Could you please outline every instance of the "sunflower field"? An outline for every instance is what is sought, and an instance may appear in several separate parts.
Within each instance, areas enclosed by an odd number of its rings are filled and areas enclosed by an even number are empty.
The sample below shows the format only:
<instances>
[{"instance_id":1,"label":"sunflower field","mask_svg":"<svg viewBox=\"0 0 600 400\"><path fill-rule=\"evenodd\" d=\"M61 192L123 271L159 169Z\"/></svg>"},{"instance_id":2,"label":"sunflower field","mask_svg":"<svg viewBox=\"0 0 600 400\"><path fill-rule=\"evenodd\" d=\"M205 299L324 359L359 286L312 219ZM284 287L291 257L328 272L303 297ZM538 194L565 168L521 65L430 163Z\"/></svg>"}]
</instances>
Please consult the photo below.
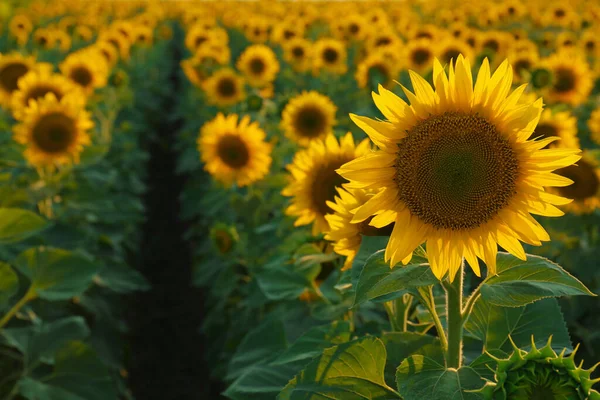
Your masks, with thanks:
<instances>
[{"instance_id":1,"label":"sunflower field","mask_svg":"<svg viewBox=\"0 0 600 400\"><path fill-rule=\"evenodd\" d=\"M191 0L0 0L0 400L230 399L235 400L600 400L600 299L600 38L600 2L595 0L213 1Z\"/></svg>"}]
</instances>

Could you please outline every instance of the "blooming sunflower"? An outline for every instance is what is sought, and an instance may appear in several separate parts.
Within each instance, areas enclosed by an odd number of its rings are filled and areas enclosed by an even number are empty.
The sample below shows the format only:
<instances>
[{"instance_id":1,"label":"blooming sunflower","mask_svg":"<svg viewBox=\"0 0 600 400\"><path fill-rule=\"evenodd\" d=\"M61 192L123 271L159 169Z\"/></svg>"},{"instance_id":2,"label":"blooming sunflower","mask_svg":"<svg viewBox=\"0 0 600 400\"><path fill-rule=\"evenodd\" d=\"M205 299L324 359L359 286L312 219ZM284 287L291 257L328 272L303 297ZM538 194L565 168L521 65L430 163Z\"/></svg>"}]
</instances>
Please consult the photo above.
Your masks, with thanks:
<instances>
[{"instance_id":1,"label":"blooming sunflower","mask_svg":"<svg viewBox=\"0 0 600 400\"><path fill-rule=\"evenodd\" d=\"M533 51L525 50L521 50L519 51L513 51L509 52L507 58L513 67L514 77L515 83L520 83L524 82L526 78L533 68L539 61L537 52Z\"/></svg>"},{"instance_id":2,"label":"blooming sunflower","mask_svg":"<svg viewBox=\"0 0 600 400\"><path fill-rule=\"evenodd\" d=\"M544 98L551 102L561 102L576 106L586 101L592 89L593 85L592 73L586 60L580 56L577 52L571 51L563 51L555 53L541 62L541 66L551 72L553 76L553 80L551 85L544 89L543 94Z\"/></svg>"},{"instance_id":3,"label":"blooming sunflower","mask_svg":"<svg viewBox=\"0 0 600 400\"><path fill-rule=\"evenodd\" d=\"M370 83L376 81L385 87L389 87L394 83L394 79L399 75L399 64L392 58L387 56L386 51L378 50L371 53L357 65L355 76L357 83L360 88L365 88Z\"/></svg>"},{"instance_id":4,"label":"blooming sunflower","mask_svg":"<svg viewBox=\"0 0 600 400\"><path fill-rule=\"evenodd\" d=\"M91 41L94 35L94 32L90 26L86 25L80 24L75 29L73 34L74 38L80 40L84 42L88 42Z\"/></svg>"},{"instance_id":5,"label":"blooming sunflower","mask_svg":"<svg viewBox=\"0 0 600 400\"><path fill-rule=\"evenodd\" d=\"M393 266L399 261L408 264L415 248L423 242L427 242L427 254L433 273L440 279L449 271L453 280L464 256L476 274L480 274L477 256L485 262L491 275L495 273L497 244L524 260L525 254L519 240L536 246L549 239L548 234L529 213L551 216L563 214L554 205L566 204L567 200L544 192L544 186L567 186L571 181L552 173L556 169L570 165L579 159L579 149L541 149L554 139L529 141L542 110L542 99L530 104L517 104L525 85L509 94L512 81L512 69L505 60L491 76L488 59L483 61L474 86L469 61L459 56L456 63L450 65L448 75L436 58L433 68L434 90L419 74L409 71L415 94L402 87L412 105L382 87L373 96L375 103L388 121L382 121L351 115L354 122L368 134L380 150L343 165L337 172L350 182L349 187L382 190L356 211L353 222L361 222L373 216L371 226L380 227L396 222L386 249L385 258Z\"/></svg>"},{"instance_id":6,"label":"blooming sunflower","mask_svg":"<svg viewBox=\"0 0 600 400\"><path fill-rule=\"evenodd\" d=\"M229 68L222 68L215 72L207 79L203 83L202 87L205 92L210 103L220 106L228 106L239 103L241 101L245 98L244 79Z\"/></svg>"},{"instance_id":7,"label":"blooming sunflower","mask_svg":"<svg viewBox=\"0 0 600 400\"><path fill-rule=\"evenodd\" d=\"M109 68L105 59L100 53L93 48L72 53L58 66L62 73L82 88L85 93L89 95L96 89L106 86L108 80Z\"/></svg>"},{"instance_id":8,"label":"blooming sunflower","mask_svg":"<svg viewBox=\"0 0 600 400\"><path fill-rule=\"evenodd\" d=\"M356 146L351 133L347 133L339 142L331 133L324 139L312 141L308 148L301 150L296 154L292 163L287 168L291 175L289 185L282 191L282 195L293 197L291 204L285 211L287 215L296 216L295 226L313 224L312 229L313 234L325 233L331 230L325 216L333 211L326 202L335 200L336 188L347 182L335 171L345 163L363 155L370 151L370 145L368 139L364 140Z\"/></svg>"},{"instance_id":9,"label":"blooming sunflower","mask_svg":"<svg viewBox=\"0 0 600 400\"><path fill-rule=\"evenodd\" d=\"M327 38L317 40L314 44L313 53L313 73L317 73L322 70L328 71L337 74L344 74L347 70L347 50L343 42L335 39Z\"/></svg>"},{"instance_id":10,"label":"blooming sunflower","mask_svg":"<svg viewBox=\"0 0 600 400\"><path fill-rule=\"evenodd\" d=\"M24 56L18 53L11 53L9 54L0 54L0 104L6 107L10 107L10 100L12 95L18 88L18 80L30 71L34 70L51 69L51 65L44 63L36 63L34 56Z\"/></svg>"},{"instance_id":11,"label":"blooming sunflower","mask_svg":"<svg viewBox=\"0 0 600 400\"><path fill-rule=\"evenodd\" d=\"M250 116L245 116L238 122L238 115L234 114L226 116L220 113L215 118L202 126L197 142L202 161L206 163L204 167L217 181L231 187L234 183L241 187L248 185L263 178L268 174L272 160L270 155L271 145L265 141L266 134L259 126L258 122L250 122Z\"/></svg>"},{"instance_id":12,"label":"blooming sunflower","mask_svg":"<svg viewBox=\"0 0 600 400\"><path fill-rule=\"evenodd\" d=\"M469 59L473 59L473 52L469 45L460 39L448 38L441 41L435 46L435 50L437 54L438 59L444 64L448 64L452 60L456 60L460 54Z\"/></svg>"},{"instance_id":13,"label":"blooming sunflower","mask_svg":"<svg viewBox=\"0 0 600 400\"><path fill-rule=\"evenodd\" d=\"M352 13L343 19L345 37L349 40L354 41L359 41L364 40L369 33L369 25L366 19L363 15L356 13Z\"/></svg>"},{"instance_id":14,"label":"blooming sunflower","mask_svg":"<svg viewBox=\"0 0 600 400\"><path fill-rule=\"evenodd\" d=\"M30 18L22 14L18 14L13 16L9 24L9 30L10 34L14 37L19 45L24 45L28 41L30 33L33 29L33 24L30 19Z\"/></svg>"},{"instance_id":15,"label":"blooming sunflower","mask_svg":"<svg viewBox=\"0 0 600 400\"><path fill-rule=\"evenodd\" d=\"M353 210L365 204L375 193L373 190L349 189L337 188L338 195L334 197L336 202L330 201L326 203L334 212L326 215L325 218L329 225L330 229L325 236L325 239L334 242L333 248L336 253L347 257L342 270L350 269L362 241L362 235L369 236L390 236L392 225L382 228L376 228L369 225L369 219L360 223L352 223L353 214Z\"/></svg>"},{"instance_id":16,"label":"blooming sunflower","mask_svg":"<svg viewBox=\"0 0 600 400\"><path fill-rule=\"evenodd\" d=\"M118 51L120 59L126 61L128 60L130 56L131 42L120 32L116 30L110 29L102 32L98 37L98 41L105 41L113 45Z\"/></svg>"},{"instance_id":17,"label":"blooming sunflower","mask_svg":"<svg viewBox=\"0 0 600 400\"><path fill-rule=\"evenodd\" d=\"M573 184L566 186L553 189L556 194L574 200L564 206L565 210L578 214L582 214L591 213L600 208L600 163L596 155L588 151L584 151L582 159L575 165L571 165L556 171L557 174L571 180Z\"/></svg>"},{"instance_id":18,"label":"blooming sunflower","mask_svg":"<svg viewBox=\"0 0 600 400\"><path fill-rule=\"evenodd\" d=\"M209 47L202 47L192 58L181 61L181 66L186 76L190 81L194 85L201 88L204 80L211 76L215 69L221 67L229 62L229 52L221 52Z\"/></svg>"},{"instance_id":19,"label":"blooming sunflower","mask_svg":"<svg viewBox=\"0 0 600 400\"><path fill-rule=\"evenodd\" d=\"M304 92L290 100L285 107L282 113L281 125L287 137L304 146L308 145L311 141L322 138L332 132L332 129L336 122L335 117L337 108L330 98L315 91Z\"/></svg>"},{"instance_id":20,"label":"blooming sunflower","mask_svg":"<svg viewBox=\"0 0 600 400\"><path fill-rule=\"evenodd\" d=\"M49 49L55 46L55 38L53 34L53 30L45 28L39 28L34 31L33 36L33 41L39 46L45 49Z\"/></svg>"},{"instance_id":21,"label":"blooming sunflower","mask_svg":"<svg viewBox=\"0 0 600 400\"><path fill-rule=\"evenodd\" d=\"M600 108L596 108L591 114L589 119L587 123L588 127L590 130L591 138L596 144L600 145Z\"/></svg>"},{"instance_id":22,"label":"blooming sunflower","mask_svg":"<svg viewBox=\"0 0 600 400\"><path fill-rule=\"evenodd\" d=\"M37 167L64 165L72 162L78 164L80 154L85 146L91 143L88 132L94 125L90 117L89 112L85 111L81 96L66 95L59 101L53 93L48 93L44 98L32 103L24 112L21 123L13 127L14 140L26 146L24 155L30 164Z\"/></svg>"},{"instance_id":23,"label":"blooming sunflower","mask_svg":"<svg viewBox=\"0 0 600 400\"><path fill-rule=\"evenodd\" d=\"M312 46L311 42L303 38L294 38L287 42L286 43L283 48L284 52L283 56L285 61L289 63L296 72L305 72L309 70L311 66L312 58L311 59Z\"/></svg>"},{"instance_id":24,"label":"blooming sunflower","mask_svg":"<svg viewBox=\"0 0 600 400\"><path fill-rule=\"evenodd\" d=\"M554 113L549 109L544 110L532 136L533 138L544 139L551 137L558 137L562 140L548 144L547 148L562 147L578 149L580 146L579 140L577 134L577 118L569 111L565 111Z\"/></svg>"},{"instance_id":25,"label":"blooming sunflower","mask_svg":"<svg viewBox=\"0 0 600 400\"><path fill-rule=\"evenodd\" d=\"M236 64L237 68L246 78L249 85L255 87L262 87L266 86L274 81L280 69L279 63L275 54L271 48L265 45L259 44L248 46L238 59Z\"/></svg>"},{"instance_id":26,"label":"blooming sunflower","mask_svg":"<svg viewBox=\"0 0 600 400\"><path fill-rule=\"evenodd\" d=\"M421 74L424 74L431 70L431 67L434 56L434 47L430 39L418 39L409 41L405 47L405 62L410 70L414 70Z\"/></svg>"},{"instance_id":27,"label":"blooming sunflower","mask_svg":"<svg viewBox=\"0 0 600 400\"><path fill-rule=\"evenodd\" d=\"M59 102L66 94L72 93L81 96L80 88L69 79L62 75L53 73L48 70L37 71L32 70L19 79L18 84L18 89L13 92L11 99L11 107L14 117L19 120L24 116L26 109L30 106L30 102L39 100L45 97L47 93L52 93Z\"/></svg>"},{"instance_id":28,"label":"blooming sunflower","mask_svg":"<svg viewBox=\"0 0 600 400\"><path fill-rule=\"evenodd\" d=\"M118 49L112 44L106 41L96 41L93 46L105 60L109 68L111 68L115 66L119 60L119 56Z\"/></svg>"}]
</instances>

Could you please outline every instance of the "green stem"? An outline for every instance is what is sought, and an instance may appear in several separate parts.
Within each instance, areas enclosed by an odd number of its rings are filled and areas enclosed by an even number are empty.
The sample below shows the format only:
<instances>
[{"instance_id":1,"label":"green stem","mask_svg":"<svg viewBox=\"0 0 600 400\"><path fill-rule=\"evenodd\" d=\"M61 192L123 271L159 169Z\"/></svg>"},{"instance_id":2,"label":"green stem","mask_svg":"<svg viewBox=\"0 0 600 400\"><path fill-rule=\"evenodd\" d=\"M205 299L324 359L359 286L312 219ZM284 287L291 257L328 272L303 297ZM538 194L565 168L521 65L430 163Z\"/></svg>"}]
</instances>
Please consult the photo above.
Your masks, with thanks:
<instances>
[{"instance_id":1,"label":"green stem","mask_svg":"<svg viewBox=\"0 0 600 400\"><path fill-rule=\"evenodd\" d=\"M433 286L428 286L428 299L426 306L432 317L433 322L437 331L441 346L443 351L446 352L448 347L448 343L444 328L442 324L436 309L436 306L433 291Z\"/></svg>"},{"instance_id":2,"label":"green stem","mask_svg":"<svg viewBox=\"0 0 600 400\"><path fill-rule=\"evenodd\" d=\"M0 320L0 329L4 327L14 316L22 307L30 301L36 298L36 294L33 290L29 290Z\"/></svg>"},{"instance_id":3,"label":"green stem","mask_svg":"<svg viewBox=\"0 0 600 400\"><path fill-rule=\"evenodd\" d=\"M462 364L463 330L463 323L464 321L462 312L463 302L463 297L464 261L461 265L453 282L444 282L444 287L446 291L447 319L447 332L448 346L446 354L446 366L449 368L460 368Z\"/></svg>"},{"instance_id":4,"label":"green stem","mask_svg":"<svg viewBox=\"0 0 600 400\"><path fill-rule=\"evenodd\" d=\"M395 332L398 331L398 326L397 328L394 306L394 301L387 301L383 303L385 309L391 326L391 330Z\"/></svg>"}]
</instances>

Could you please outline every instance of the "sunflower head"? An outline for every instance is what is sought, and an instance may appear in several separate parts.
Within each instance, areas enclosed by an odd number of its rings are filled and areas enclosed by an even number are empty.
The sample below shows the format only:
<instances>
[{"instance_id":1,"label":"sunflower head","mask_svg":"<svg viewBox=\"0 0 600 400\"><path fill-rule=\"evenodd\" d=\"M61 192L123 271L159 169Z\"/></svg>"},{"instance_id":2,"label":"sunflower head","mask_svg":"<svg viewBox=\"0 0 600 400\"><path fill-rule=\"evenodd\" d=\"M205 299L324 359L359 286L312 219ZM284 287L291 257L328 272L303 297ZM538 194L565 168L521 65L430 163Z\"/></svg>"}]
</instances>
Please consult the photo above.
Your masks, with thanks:
<instances>
[{"instance_id":1,"label":"sunflower head","mask_svg":"<svg viewBox=\"0 0 600 400\"><path fill-rule=\"evenodd\" d=\"M256 122L250 122L250 116L245 116L238 122L238 116L234 114L227 116L219 113L215 118L202 126L198 142L198 147L205 169L218 181L229 187L235 184L240 187L248 185L263 178L268 174L271 163L271 145L265 141L266 135Z\"/></svg>"},{"instance_id":2,"label":"sunflower head","mask_svg":"<svg viewBox=\"0 0 600 400\"><path fill-rule=\"evenodd\" d=\"M385 258L394 266L398 261L409 262L416 247L426 241L428 259L435 275L441 280L448 271L452 280L464 257L479 276L478 257L485 262L490 272L494 273L498 244L523 260L525 253L519 241L538 245L549 239L547 233L529 214L556 216L564 214L554 205L564 204L565 198L549 195L543 187L569 184L570 180L556 176L552 171L572 164L580 158L578 149L541 149L555 139L529 140L542 112L542 99L528 104L519 104L524 85L511 94L512 69L506 60L492 75L487 59L483 62L474 83L469 62L460 55L455 64L450 64L448 75L439 61L435 60L433 71L434 88L416 73L409 71L414 93L403 87L411 105L382 87L373 95L375 103L387 120L379 121L351 115L354 122L368 134L380 150L348 163L340 168L339 173L350 182L349 187L381 190L356 211L353 221L360 222L373 216L379 225L394 222L394 228L386 249Z\"/></svg>"},{"instance_id":3,"label":"sunflower head","mask_svg":"<svg viewBox=\"0 0 600 400\"><path fill-rule=\"evenodd\" d=\"M586 370L582 368L583 362L578 366L575 362L575 356L577 348L566 357L567 349L563 349L558 355L551 346L551 336L546 345L538 350L533 337L532 337L531 351L526 351L518 348L511 339L513 353L506 359L501 359L490 355L497 363L495 374L495 382L488 382L480 391L486 400L506 399L515 400L552 400L575 399L587 400L600 399L600 394L591 388L600 379L592 379L591 375L594 371L595 367Z\"/></svg>"},{"instance_id":4,"label":"sunflower head","mask_svg":"<svg viewBox=\"0 0 600 400\"><path fill-rule=\"evenodd\" d=\"M231 69L227 68L223 68L218 70L201 84L210 103L215 105L224 107L233 105L238 103L245 98L244 79L237 74Z\"/></svg>"},{"instance_id":5,"label":"sunflower head","mask_svg":"<svg viewBox=\"0 0 600 400\"><path fill-rule=\"evenodd\" d=\"M591 213L600 208L600 162L597 152L585 151L582 158L576 165L567 166L556 171L558 175L566 178L574 183L567 186L556 188L554 193L574 201L565 205L564 209L576 214L586 214Z\"/></svg>"},{"instance_id":6,"label":"sunflower head","mask_svg":"<svg viewBox=\"0 0 600 400\"><path fill-rule=\"evenodd\" d=\"M363 60L358 64L355 76L357 83L360 88L364 88L368 87L372 88L376 88L379 83L387 87L392 86L399 73L399 63L382 50L378 50L373 52L372 52Z\"/></svg>"},{"instance_id":7,"label":"sunflower head","mask_svg":"<svg viewBox=\"0 0 600 400\"><path fill-rule=\"evenodd\" d=\"M312 58L312 47L311 42L303 38L295 38L285 43L284 47L284 59L289 63L290 63L293 69L298 72L305 72L310 69Z\"/></svg>"},{"instance_id":8,"label":"sunflower head","mask_svg":"<svg viewBox=\"0 0 600 400\"><path fill-rule=\"evenodd\" d=\"M405 57L404 55L405 62L408 68L416 71L422 74L426 73L431 70L435 54L434 51L434 47L432 43L429 39L416 39L408 42L405 48Z\"/></svg>"},{"instance_id":9,"label":"sunflower head","mask_svg":"<svg viewBox=\"0 0 600 400\"><path fill-rule=\"evenodd\" d=\"M591 134L591 139L598 145L600 145L600 108L596 108L591 114L587 124Z\"/></svg>"},{"instance_id":10,"label":"sunflower head","mask_svg":"<svg viewBox=\"0 0 600 400\"><path fill-rule=\"evenodd\" d=\"M271 48L265 45L258 44L247 47L240 56L236 64L239 71L243 73L248 83L254 87L262 87L266 86L274 81L280 68L277 57Z\"/></svg>"},{"instance_id":11,"label":"sunflower head","mask_svg":"<svg viewBox=\"0 0 600 400\"><path fill-rule=\"evenodd\" d=\"M347 50L344 42L335 39L325 38L315 42L313 50L313 72L316 74L321 71L327 71L336 74L344 74L347 70Z\"/></svg>"},{"instance_id":12,"label":"sunflower head","mask_svg":"<svg viewBox=\"0 0 600 400\"><path fill-rule=\"evenodd\" d=\"M210 230L210 237L214 246L219 252L221 254L225 254L230 253L236 244L239 240L239 235L235 227L236 226L230 226L223 223L216 223Z\"/></svg>"},{"instance_id":13,"label":"sunflower head","mask_svg":"<svg viewBox=\"0 0 600 400\"><path fill-rule=\"evenodd\" d=\"M336 123L335 116L337 108L333 102L326 96L314 91L304 92L290 100L283 110L281 124L286 136L302 145L307 145L314 140L320 139L331 133L333 127Z\"/></svg>"},{"instance_id":14,"label":"sunflower head","mask_svg":"<svg viewBox=\"0 0 600 400\"><path fill-rule=\"evenodd\" d=\"M12 53L10 54L0 54L0 104L1 104L9 108L12 94L18 89L18 81L30 71L50 71L52 67L48 64L42 63L36 63L34 57L27 57L17 53Z\"/></svg>"},{"instance_id":15,"label":"sunflower head","mask_svg":"<svg viewBox=\"0 0 600 400\"><path fill-rule=\"evenodd\" d=\"M569 50L564 50L554 54L541 62L541 67L550 71L553 77L552 84L545 87L543 92L544 98L551 102L561 102L576 106L586 101L593 87L593 82L591 70L586 60L576 52Z\"/></svg>"},{"instance_id":16,"label":"sunflower head","mask_svg":"<svg viewBox=\"0 0 600 400\"><path fill-rule=\"evenodd\" d=\"M570 111L554 112L550 109L545 109L536 127L532 136L537 139L544 139L554 137L560 138L560 141L556 141L548 144L547 148L565 147L568 148L580 148L580 143L577 134L577 119Z\"/></svg>"},{"instance_id":17,"label":"sunflower head","mask_svg":"<svg viewBox=\"0 0 600 400\"><path fill-rule=\"evenodd\" d=\"M292 163L287 168L290 173L290 184L281 192L285 196L292 197L291 205L286 209L286 214L297 217L294 225L298 226L312 224L314 234L323 233L329 231L329 226L324 216L332 212L327 201L334 201L338 187L348 181L337 173L338 168L347 162L370 151L367 139L356 146L351 133L347 133L339 142L331 133L323 139L315 140L311 142L308 148L301 150L296 154Z\"/></svg>"},{"instance_id":18,"label":"sunflower head","mask_svg":"<svg viewBox=\"0 0 600 400\"><path fill-rule=\"evenodd\" d=\"M59 66L62 73L81 88L86 94L90 94L96 89L106 86L108 81L109 67L105 59L96 48L91 47L69 55Z\"/></svg>"},{"instance_id":19,"label":"sunflower head","mask_svg":"<svg viewBox=\"0 0 600 400\"><path fill-rule=\"evenodd\" d=\"M22 116L22 122L13 128L14 140L26 146L24 155L30 164L37 167L54 167L60 165L79 162L79 157L84 147L91 142L88 132L94 125L89 114L84 108L84 104L80 96L66 95L59 101L53 93L49 93L43 98L31 103Z\"/></svg>"}]
</instances>

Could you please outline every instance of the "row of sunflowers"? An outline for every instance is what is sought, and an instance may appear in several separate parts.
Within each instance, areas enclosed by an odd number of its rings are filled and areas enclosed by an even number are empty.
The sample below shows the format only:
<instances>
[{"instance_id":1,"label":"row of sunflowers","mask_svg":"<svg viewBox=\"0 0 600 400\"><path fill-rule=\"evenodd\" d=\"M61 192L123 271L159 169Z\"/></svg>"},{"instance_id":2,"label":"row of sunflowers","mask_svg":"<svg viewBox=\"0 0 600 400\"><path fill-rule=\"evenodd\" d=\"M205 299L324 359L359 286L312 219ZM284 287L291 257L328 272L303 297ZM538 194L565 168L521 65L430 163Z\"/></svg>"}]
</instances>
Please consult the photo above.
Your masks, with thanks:
<instances>
[{"instance_id":1,"label":"row of sunflowers","mask_svg":"<svg viewBox=\"0 0 600 400\"><path fill-rule=\"evenodd\" d=\"M600 352L597 258L600 254L600 110L597 97L600 68L600 5L593 2L492 1L368 2L62 2L33 1L25 8L9 8L0 41L0 100L3 107L3 175L0 237L4 237L0 308L0 332L4 349L0 369L10 371L0 385L0 397L36 399L106 399L128 396L125 329L117 294L150 288L134 267L143 212L145 146L160 119L172 121L176 137L177 171L187 182L180 196L181 218L190 224L184 238L193 250L193 284L206 292L201 331L212 380L222 383L224 397L232 399L531 399L600 399L592 373ZM157 97L176 98L175 111L166 116ZM80 373L90 385L81 385Z\"/></svg>"}]
</instances>

